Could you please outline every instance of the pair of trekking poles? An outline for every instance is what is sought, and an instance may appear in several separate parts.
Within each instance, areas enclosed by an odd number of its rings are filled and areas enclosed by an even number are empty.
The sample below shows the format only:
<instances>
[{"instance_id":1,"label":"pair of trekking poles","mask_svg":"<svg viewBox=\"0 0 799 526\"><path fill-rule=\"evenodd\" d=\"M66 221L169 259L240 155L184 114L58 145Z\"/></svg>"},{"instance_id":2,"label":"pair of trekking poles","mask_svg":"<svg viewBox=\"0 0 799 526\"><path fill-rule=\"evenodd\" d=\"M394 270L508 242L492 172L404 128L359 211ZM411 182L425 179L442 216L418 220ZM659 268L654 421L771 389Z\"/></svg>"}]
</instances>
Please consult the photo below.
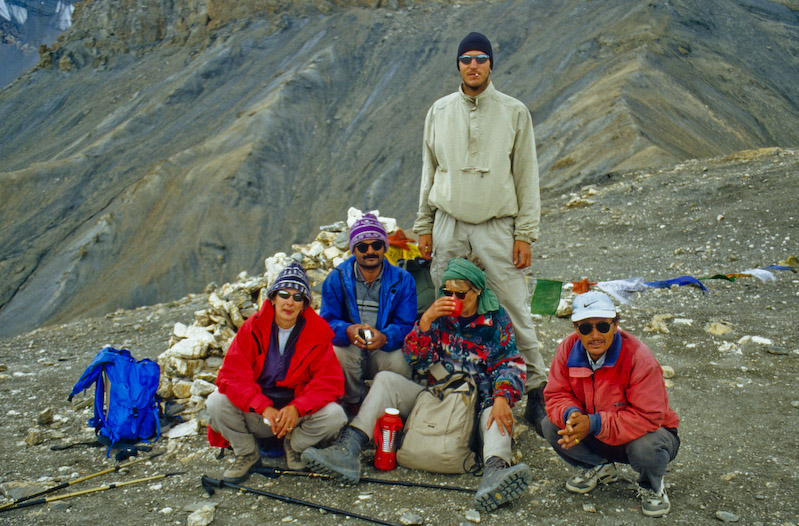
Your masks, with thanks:
<instances>
[{"instance_id":1,"label":"pair of trekking poles","mask_svg":"<svg viewBox=\"0 0 799 526\"><path fill-rule=\"evenodd\" d=\"M157 480L186 473L176 472L162 474L109 484L76 492L53 496L47 495L91 479L115 472L137 463L155 458L164 453L158 453L147 457L143 457L72 480L1 505L0 512L9 511L52 502L140 483ZM230 488L257 495L271 498L291 504L296 504L370 522L387 526L400 526L396 523L382 520L333 507L273 493L209 477L204 475L201 480L203 489L210 495L214 494L216 488ZM367 483L446 490L470 493L476 493L474 489L453 486L411 482L398 480L389 480L363 477L361 481ZM268 478L277 478L281 476L298 476L312 478L332 479L332 476L303 471L285 470L279 468L262 466L253 471Z\"/></svg>"},{"instance_id":2,"label":"pair of trekking poles","mask_svg":"<svg viewBox=\"0 0 799 526\"><path fill-rule=\"evenodd\" d=\"M116 472L126 467L146 460L150 460L163 454L159 453L150 456L140 458L75 479L27 496L16 499L0 506L0 512L8 511L61 500L83 495L156 480L185 473L186 472L177 472L155 475L128 481L113 483L68 494L46 497L46 495L74 485L109 473Z\"/></svg>"},{"instance_id":3,"label":"pair of trekking poles","mask_svg":"<svg viewBox=\"0 0 799 526\"><path fill-rule=\"evenodd\" d=\"M201 480L203 489L210 495L214 494L216 488L229 488L256 495L267 497L292 504L296 504L370 522L387 526L401 526L400 524L371 517L329 506L269 492L209 477L204 475ZM476 493L475 489L452 486L394 480L390 480L361 477L360 482L430 489L436 489L472 493ZM287 470L266 466L261 466L253 470L253 472L270 478L277 478L284 475L326 479L333 479L333 476L303 471Z\"/></svg>"}]
</instances>

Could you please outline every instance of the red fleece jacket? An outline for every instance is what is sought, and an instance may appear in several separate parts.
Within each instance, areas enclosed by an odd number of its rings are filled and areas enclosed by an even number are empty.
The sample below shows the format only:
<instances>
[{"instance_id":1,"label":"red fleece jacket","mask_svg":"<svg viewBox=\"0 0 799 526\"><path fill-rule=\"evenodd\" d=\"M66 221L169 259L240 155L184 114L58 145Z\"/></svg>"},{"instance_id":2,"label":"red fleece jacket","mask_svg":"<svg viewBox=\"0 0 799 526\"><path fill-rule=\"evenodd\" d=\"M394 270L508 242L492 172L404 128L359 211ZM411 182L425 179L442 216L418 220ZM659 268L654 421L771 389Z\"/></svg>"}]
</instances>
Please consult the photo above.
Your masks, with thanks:
<instances>
[{"instance_id":1,"label":"red fleece jacket","mask_svg":"<svg viewBox=\"0 0 799 526\"><path fill-rule=\"evenodd\" d=\"M611 445L625 444L661 427L678 428L679 418L669 404L661 367L648 347L626 331L619 330L616 337L620 339L620 345L613 345L607 352L605 364L596 371L592 371L577 333L573 333L563 340L559 346L550 369L549 378L544 392L548 417L559 428L565 428L564 416L569 409L576 408L585 415L599 414L601 421L601 426L595 435L596 439Z\"/></svg>"},{"instance_id":2,"label":"red fleece jacket","mask_svg":"<svg viewBox=\"0 0 799 526\"><path fill-rule=\"evenodd\" d=\"M301 417L317 411L329 403L335 401L344 394L344 376L340 365L334 353L332 345L333 332L325 321L310 306L300 314L305 318L305 324L297 339L296 346L285 379L277 382L278 386L294 389L294 400L290 403L297 408ZM218 374L216 384L220 393L225 394L234 405L243 411L261 414L273 402L262 391L257 381L263 368L269 344L275 308L267 301L258 313L249 318L240 329L230 346ZM227 443L223 437L209 426L208 431L209 443L213 446L226 447Z\"/></svg>"}]
</instances>

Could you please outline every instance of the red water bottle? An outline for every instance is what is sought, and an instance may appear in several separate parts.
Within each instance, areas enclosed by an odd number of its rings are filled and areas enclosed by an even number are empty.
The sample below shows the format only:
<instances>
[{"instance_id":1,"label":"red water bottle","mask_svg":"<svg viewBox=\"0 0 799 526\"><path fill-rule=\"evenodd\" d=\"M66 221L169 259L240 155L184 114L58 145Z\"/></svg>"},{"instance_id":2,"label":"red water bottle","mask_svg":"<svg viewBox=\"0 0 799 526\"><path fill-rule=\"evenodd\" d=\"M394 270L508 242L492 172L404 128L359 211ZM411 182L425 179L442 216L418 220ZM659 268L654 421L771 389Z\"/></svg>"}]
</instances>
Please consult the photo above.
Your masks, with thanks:
<instances>
[{"instance_id":1,"label":"red water bottle","mask_svg":"<svg viewBox=\"0 0 799 526\"><path fill-rule=\"evenodd\" d=\"M396 458L397 444L402 426L402 421L399 415L399 410L395 408L386 408L385 413L376 423L374 435L376 446L375 463L374 461L375 468L386 471L396 468Z\"/></svg>"}]
</instances>

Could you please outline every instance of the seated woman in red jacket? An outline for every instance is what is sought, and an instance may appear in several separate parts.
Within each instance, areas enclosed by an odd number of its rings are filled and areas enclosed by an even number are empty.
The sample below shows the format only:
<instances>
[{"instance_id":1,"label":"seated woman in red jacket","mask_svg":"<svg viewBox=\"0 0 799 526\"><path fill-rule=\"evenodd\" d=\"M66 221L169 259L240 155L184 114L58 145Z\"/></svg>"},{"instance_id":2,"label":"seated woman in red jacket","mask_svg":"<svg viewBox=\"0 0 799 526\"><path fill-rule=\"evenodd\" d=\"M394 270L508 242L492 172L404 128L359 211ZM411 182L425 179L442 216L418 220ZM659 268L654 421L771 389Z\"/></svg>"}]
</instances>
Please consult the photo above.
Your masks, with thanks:
<instances>
[{"instance_id":1,"label":"seated woman in red jacket","mask_svg":"<svg viewBox=\"0 0 799 526\"><path fill-rule=\"evenodd\" d=\"M236 461L223 473L224 480L236 483L244 482L261 461L257 438L284 438L284 448L289 469L305 469L299 455L307 448L334 437L347 422L344 409L334 402L344 394L344 375L332 347L333 330L310 306L310 287L304 269L294 262L281 272L268 291L269 301L265 302L258 313L249 318L239 330L226 354L216 382L217 390L209 396L206 405L209 415L208 437L210 445L221 447L232 446Z\"/></svg>"},{"instance_id":2,"label":"seated woman in red jacket","mask_svg":"<svg viewBox=\"0 0 799 526\"><path fill-rule=\"evenodd\" d=\"M585 470L566 481L566 489L574 493L586 494L600 483L607 484L619 479L614 462L628 463L638 474L638 488L642 501L642 513L647 516L662 516L668 513L670 505L665 489L664 476L668 463L675 458L680 444L677 432L679 418L669 405L661 368L651 351L641 342L630 334L618 328L618 316L611 298L597 290L578 295L574 300L572 319L575 332L562 341L551 366L544 394L548 418L542 422L544 435L554 449L568 464Z\"/></svg>"}]
</instances>

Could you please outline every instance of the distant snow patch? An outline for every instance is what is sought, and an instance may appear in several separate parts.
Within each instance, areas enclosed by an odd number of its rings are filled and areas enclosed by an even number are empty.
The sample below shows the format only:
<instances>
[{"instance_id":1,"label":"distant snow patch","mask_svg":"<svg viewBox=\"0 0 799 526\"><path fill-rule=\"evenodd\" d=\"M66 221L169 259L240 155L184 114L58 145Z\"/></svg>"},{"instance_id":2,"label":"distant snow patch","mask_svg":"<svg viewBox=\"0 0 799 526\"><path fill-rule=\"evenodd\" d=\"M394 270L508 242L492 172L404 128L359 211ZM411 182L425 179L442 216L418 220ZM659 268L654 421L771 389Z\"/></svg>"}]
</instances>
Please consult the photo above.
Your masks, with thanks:
<instances>
[{"instance_id":1,"label":"distant snow patch","mask_svg":"<svg viewBox=\"0 0 799 526\"><path fill-rule=\"evenodd\" d=\"M72 14L74 10L74 5L71 3L63 2L59 1L56 7L57 20L56 24L59 30L65 30L71 26L72 22Z\"/></svg>"},{"instance_id":2,"label":"distant snow patch","mask_svg":"<svg viewBox=\"0 0 799 526\"><path fill-rule=\"evenodd\" d=\"M5 0L0 0L0 17L4 18L7 20L15 22L21 25L27 20L28 14L27 10L23 7L15 5L8 5Z\"/></svg>"}]
</instances>

